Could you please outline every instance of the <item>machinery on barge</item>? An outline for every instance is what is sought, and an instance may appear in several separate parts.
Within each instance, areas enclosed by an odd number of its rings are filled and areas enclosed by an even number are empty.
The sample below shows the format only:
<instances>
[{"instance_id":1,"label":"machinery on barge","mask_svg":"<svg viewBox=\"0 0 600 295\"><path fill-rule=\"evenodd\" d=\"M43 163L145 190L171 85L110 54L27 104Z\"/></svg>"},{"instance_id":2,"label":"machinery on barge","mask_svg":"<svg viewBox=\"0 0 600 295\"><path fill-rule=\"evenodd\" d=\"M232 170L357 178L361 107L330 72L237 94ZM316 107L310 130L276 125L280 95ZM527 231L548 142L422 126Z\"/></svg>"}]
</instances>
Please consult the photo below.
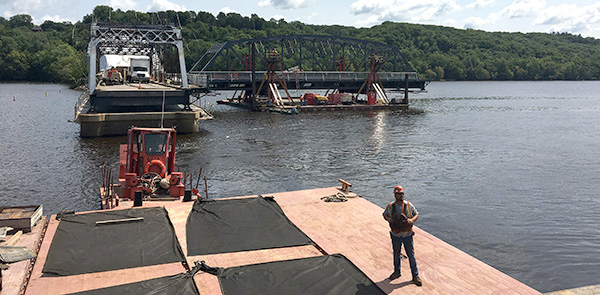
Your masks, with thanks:
<instances>
[{"instance_id":1,"label":"machinery on barge","mask_svg":"<svg viewBox=\"0 0 600 295\"><path fill-rule=\"evenodd\" d=\"M147 200L158 200L162 201L173 200L178 200L185 194L185 186L183 182L183 173L175 171L175 158L176 130L172 128L151 128L131 127L128 132L128 143L120 145L120 159L118 183L112 184L112 174L105 165L102 170L103 184L101 189L102 199L102 209L110 209L116 207L121 200L133 200L135 205Z\"/></svg>"}]
</instances>

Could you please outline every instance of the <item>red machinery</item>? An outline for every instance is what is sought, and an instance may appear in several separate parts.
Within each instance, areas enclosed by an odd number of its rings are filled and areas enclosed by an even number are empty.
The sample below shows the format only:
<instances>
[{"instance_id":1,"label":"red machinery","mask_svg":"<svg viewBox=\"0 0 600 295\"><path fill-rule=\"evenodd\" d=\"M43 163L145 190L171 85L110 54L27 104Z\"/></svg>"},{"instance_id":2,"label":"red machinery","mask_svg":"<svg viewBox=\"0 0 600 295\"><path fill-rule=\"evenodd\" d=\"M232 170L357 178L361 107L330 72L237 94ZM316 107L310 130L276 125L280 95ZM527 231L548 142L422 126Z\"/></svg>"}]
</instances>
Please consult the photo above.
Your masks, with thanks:
<instances>
[{"instance_id":1,"label":"red machinery","mask_svg":"<svg viewBox=\"0 0 600 295\"><path fill-rule=\"evenodd\" d=\"M119 197L134 200L135 192L141 191L143 195L152 198L171 198L176 199L184 195L185 187L182 183L183 172L175 172L175 154L176 132L174 128L146 128L132 127L128 132L128 143L120 145L120 164L119 179L121 192Z\"/></svg>"}]
</instances>

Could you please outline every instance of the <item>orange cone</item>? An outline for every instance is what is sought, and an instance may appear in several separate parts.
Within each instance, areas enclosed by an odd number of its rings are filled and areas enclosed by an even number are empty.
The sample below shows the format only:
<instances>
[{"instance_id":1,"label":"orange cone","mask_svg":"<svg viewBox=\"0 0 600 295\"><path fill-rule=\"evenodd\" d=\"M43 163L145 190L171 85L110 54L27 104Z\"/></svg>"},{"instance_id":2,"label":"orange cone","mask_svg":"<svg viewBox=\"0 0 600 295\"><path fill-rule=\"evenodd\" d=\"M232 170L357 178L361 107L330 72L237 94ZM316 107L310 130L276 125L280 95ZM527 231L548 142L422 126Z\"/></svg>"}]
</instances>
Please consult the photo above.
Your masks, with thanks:
<instances>
[{"instance_id":1,"label":"orange cone","mask_svg":"<svg viewBox=\"0 0 600 295\"><path fill-rule=\"evenodd\" d=\"M139 81L139 84L138 89L142 89L141 85L141 81Z\"/></svg>"}]
</instances>

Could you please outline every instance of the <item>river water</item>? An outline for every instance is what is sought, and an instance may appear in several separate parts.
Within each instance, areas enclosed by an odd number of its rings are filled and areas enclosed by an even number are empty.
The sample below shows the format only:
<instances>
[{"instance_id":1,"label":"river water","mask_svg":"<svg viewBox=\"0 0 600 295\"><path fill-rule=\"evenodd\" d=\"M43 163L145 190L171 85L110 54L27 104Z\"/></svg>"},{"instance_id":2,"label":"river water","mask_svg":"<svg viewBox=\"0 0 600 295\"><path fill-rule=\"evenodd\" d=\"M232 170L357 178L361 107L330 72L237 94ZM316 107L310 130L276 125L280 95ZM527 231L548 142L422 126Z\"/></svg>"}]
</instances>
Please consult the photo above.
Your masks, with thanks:
<instances>
[{"instance_id":1,"label":"river water","mask_svg":"<svg viewBox=\"0 0 600 295\"><path fill-rule=\"evenodd\" d=\"M354 191L382 207L393 199L392 188L399 184L404 186L407 199L416 205L421 215L417 225L445 241L542 292L600 283L598 272L600 268L600 178L600 82L433 82L427 88L429 92L411 96L411 108L407 111L378 111L305 113L294 116L271 113L254 113L219 105L214 108L215 120L202 123L202 133L178 136L177 162L183 171L198 171L201 166L208 179L209 197L222 197L336 186L338 177L352 182ZM43 204L47 215L71 208L78 211L99 209L100 164L108 163L118 172L118 145L126 141L125 137L82 139L78 136L79 126L72 122L74 105L79 93L60 85L44 84L0 84L0 176L0 206ZM203 103L213 103L223 96L207 97Z\"/></svg>"}]
</instances>

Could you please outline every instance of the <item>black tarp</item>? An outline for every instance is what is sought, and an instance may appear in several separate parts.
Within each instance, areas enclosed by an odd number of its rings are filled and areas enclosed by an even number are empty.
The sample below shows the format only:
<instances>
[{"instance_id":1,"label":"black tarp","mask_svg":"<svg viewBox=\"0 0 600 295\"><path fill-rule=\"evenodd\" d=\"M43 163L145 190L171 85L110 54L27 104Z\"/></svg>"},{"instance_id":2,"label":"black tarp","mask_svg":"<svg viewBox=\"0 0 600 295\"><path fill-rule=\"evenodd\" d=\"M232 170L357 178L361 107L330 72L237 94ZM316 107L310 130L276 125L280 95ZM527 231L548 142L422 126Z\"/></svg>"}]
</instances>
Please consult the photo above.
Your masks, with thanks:
<instances>
[{"instance_id":1,"label":"black tarp","mask_svg":"<svg viewBox=\"0 0 600 295\"><path fill-rule=\"evenodd\" d=\"M188 256L231 252L264 249L312 244L312 241L287 218L280 207L271 197L257 197L253 198L231 199L226 200L196 201L188 217L186 225Z\"/></svg>"},{"instance_id":2,"label":"black tarp","mask_svg":"<svg viewBox=\"0 0 600 295\"><path fill-rule=\"evenodd\" d=\"M42 271L47 274L64 275L70 275L112 270L162 264L185 261L185 257L181 249L166 209L159 207L152 208L140 208L62 216L50 247L46 262ZM114 221L112 223L97 225L97 222ZM127 219L135 221L118 222Z\"/></svg>"},{"instance_id":3,"label":"black tarp","mask_svg":"<svg viewBox=\"0 0 600 295\"><path fill-rule=\"evenodd\" d=\"M339 253L332 255L266 263L227 268L218 270L217 274L223 295L259 294L263 295L276 294L296 295L313 294L339 294L376 295L385 294L382 290L348 259Z\"/></svg>"},{"instance_id":4,"label":"black tarp","mask_svg":"<svg viewBox=\"0 0 600 295\"><path fill-rule=\"evenodd\" d=\"M83 292L73 293L70 295L112 295L116 294L121 295L156 295L160 294L169 295L198 295L199 292L194 282L193 275L189 273L184 273L175 275L138 282L93 290Z\"/></svg>"}]
</instances>

